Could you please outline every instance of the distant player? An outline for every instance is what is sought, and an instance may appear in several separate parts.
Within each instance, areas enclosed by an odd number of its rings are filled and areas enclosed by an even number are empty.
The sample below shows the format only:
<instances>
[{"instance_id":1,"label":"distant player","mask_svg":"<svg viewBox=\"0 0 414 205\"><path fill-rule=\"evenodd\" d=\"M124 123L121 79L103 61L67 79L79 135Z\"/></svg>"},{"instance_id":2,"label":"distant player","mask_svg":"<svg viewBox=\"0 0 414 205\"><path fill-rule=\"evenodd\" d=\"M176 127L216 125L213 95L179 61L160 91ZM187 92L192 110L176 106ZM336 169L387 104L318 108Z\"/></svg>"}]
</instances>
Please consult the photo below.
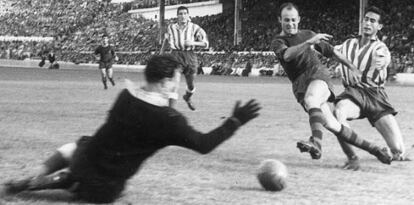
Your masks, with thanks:
<instances>
[{"instance_id":1,"label":"distant player","mask_svg":"<svg viewBox=\"0 0 414 205\"><path fill-rule=\"evenodd\" d=\"M333 36L326 34L316 34L309 30L299 30L298 27L300 21L299 12L297 6L292 3L283 3L280 8L280 15L279 20L283 31L276 38L273 45L274 51L284 69L292 83L292 89L297 100L303 107L309 116L309 121L312 135L308 141L298 141L297 146L301 152L309 152L313 159L319 159L321 155L322 130L324 126L342 139L359 147L374 155L383 163L389 164L391 161L387 151L366 141L360 139L352 130L346 129L336 120L327 102L333 102L335 98L329 72L326 66L321 63L318 57L317 51L326 57L335 58L348 67L354 69L352 63L345 58L341 53L333 49L333 47L325 41Z\"/></svg>"},{"instance_id":2,"label":"distant player","mask_svg":"<svg viewBox=\"0 0 414 205\"><path fill-rule=\"evenodd\" d=\"M349 127L348 120L367 118L371 124L378 130L385 140L393 156L393 160L409 160L405 156L405 147L400 129L394 116L397 112L389 102L387 94L386 95L384 87L387 77L387 68L391 61L391 55L386 45L378 39L377 34L382 28L383 11L376 7L371 7L366 10L363 22L362 36L348 39L341 45L337 47L357 68L359 73L358 83L354 84L350 83L349 69L343 67L341 70L342 78L345 90L342 94L338 96L335 109L335 115L339 122ZM350 145L339 138L339 141L343 150L349 159L343 168L347 169L355 170L359 169L359 161L357 156Z\"/></svg>"},{"instance_id":3,"label":"distant player","mask_svg":"<svg viewBox=\"0 0 414 205\"><path fill-rule=\"evenodd\" d=\"M112 66L114 62L114 61L118 61L118 58L113 47L109 44L109 39L107 35L103 35L102 38L102 45L101 45L97 48L96 49L94 53L99 64L99 69L101 73L102 81L104 86L104 90L108 88L107 83L107 78L108 78L112 85L115 86L115 82L113 78L113 71Z\"/></svg>"},{"instance_id":4,"label":"distant player","mask_svg":"<svg viewBox=\"0 0 414 205\"><path fill-rule=\"evenodd\" d=\"M58 149L56 153L47 160L35 176L16 181L11 181L5 184L6 193L13 194L23 191L33 191L45 189L63 189L70 188L80 199L94 203L109 203L114 201L119 197L127 182L139 169L145 161L159 150L171 145L184 147L198 152L202 154L207 154L233 135L237 129L259 115L258 112L261 108L257 102L251 100L242 106L237 102L231 116L220 126L204 135L189 125L186 118L180 113L169 106L168 91L175 85L174 76L179 66L179 62L173 57L169 55L163 56L155 56L150 59L144 73L147 84L143 87L138 89L131 87L122 91L116 100L105 122L92 137L82 137L75 143L66 144Z\"/></svg>"},{"instance_id":5,"label":"distant player","mask_svg":"<svg viewBox=\"0 0 414 205\"><path fill-rule=\"evenodd\" d=\"M166 38L172 50L172 55L176 57L182 66L182 73L186 80L187 85L187 89L186 94L182 97L186 102L188 106L192 111L196 109L190 97L195 93L194 79L199 65L197 58L197 54L192 51L197 47L208 48L209 44L206 33L200 26L191 22L189 16L189 11L187 7L181 6L177 10L177 23L171 24L168 26ZM176 81L178 81L173 95L170 96L170 105L173 106L178 98L178 93L179 75ZM162 53L165 48L163 43Z\"/></svg>"}]
</instances>

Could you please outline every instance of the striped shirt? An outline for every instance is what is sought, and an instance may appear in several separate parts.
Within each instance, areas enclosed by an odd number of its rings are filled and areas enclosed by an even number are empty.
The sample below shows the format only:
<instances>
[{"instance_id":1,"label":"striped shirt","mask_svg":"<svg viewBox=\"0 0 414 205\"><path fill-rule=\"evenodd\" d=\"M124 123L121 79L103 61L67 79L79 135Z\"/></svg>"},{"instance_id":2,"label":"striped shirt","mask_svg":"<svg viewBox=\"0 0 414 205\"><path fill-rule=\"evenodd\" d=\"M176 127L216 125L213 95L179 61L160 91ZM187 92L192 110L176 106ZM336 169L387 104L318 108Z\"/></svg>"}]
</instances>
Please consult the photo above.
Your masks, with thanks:
<instances>
[{"instance_id":1,"label":"striped shirt","mask_svg":"<svg viewBox=\"0 0 414 205\"><path fill-rule=\"evenodd\" d=\"M200 41L205 43L206 44L205 48L208 48L209 43L207 37L206 32L199 26L189 21L185 27L180 27L177 23L171 24L169 25L167 30L169 39L170 48L174 50L188 51L196 49L195 48L195 46L185 46L185 44L184 44L186 40L195 41Z\"/></svg>"},{"instance_id":2,"label":"striped shirt","mask_svg":"<svg viewBox=\"0 0 414 205\"><path fill-rule=\"evenodd\" d=\"M360 47L360 42L361 37L356 38L352 38L347 40L342 44L334 47L338 50L350 60L362 73L361 83L362 87L384 87L387 76L387 68L391 61L391 55L386 45L376 37L370 40L370 41L367 45ZM343 84L346 86L350 85L349 76L349 71L346 66L342 65L340 70L341 72Z\"/></svg>"}]
</instances>

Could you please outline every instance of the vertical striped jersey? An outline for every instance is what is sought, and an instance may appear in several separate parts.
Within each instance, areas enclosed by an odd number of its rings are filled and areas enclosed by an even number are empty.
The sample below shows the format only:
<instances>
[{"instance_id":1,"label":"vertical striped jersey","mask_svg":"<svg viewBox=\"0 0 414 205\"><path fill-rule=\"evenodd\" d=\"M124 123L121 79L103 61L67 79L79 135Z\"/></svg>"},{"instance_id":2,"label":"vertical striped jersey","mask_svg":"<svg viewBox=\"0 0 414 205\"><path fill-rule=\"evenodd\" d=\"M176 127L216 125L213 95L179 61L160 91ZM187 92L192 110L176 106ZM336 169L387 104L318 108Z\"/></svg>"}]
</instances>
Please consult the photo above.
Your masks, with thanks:
<instances>
[{"instance_id":1,"label":"vertical striped jersey","mask_svg":"<svg viewBox=\"0 0 414 205\"><path fill-rule=\"evenodd\" d=\"M356 38L352 38L347 40L342 44L334 47L337 49L344 55L362 72L361 85L364 87L384 87L387 76L387 68L391 61L391 55L386 45L376 37L370 40L368 44L361 47L360 42L361 37ZM343 84L346 86L350 85L349 76L349 71L346 66L342 65L340 71L341 71L342 79Z\"/></svg>"},{"instance_id":2,"label":"vertical striped jersey","mask_svg":"<svg viewBox=\"0 0 414 205\"><path fill-rule=\"evenodd\" d=\"M206 47L207 49L209 44L206 33L200 26L189 21L185 27L181 27L177 24L179 23L170 24L167 29L169 39L170 48L174 50L190 51L195 49L195 46L185 46L184 42L187 40L194 41L201 41L206 43Z\"/></svg>"}]
</instances>

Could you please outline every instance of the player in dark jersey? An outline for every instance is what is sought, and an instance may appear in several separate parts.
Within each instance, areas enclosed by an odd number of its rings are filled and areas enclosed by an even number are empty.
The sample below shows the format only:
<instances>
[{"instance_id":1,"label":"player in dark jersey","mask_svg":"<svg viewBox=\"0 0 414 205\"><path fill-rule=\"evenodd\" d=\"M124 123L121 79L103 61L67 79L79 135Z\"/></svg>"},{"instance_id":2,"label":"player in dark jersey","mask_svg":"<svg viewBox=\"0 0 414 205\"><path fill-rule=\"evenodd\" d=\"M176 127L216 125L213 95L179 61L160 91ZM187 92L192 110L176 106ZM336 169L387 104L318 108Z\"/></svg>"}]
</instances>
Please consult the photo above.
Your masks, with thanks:
<instances>
[{"instance_id":1,"label":"player in dark jersey","mask_svg":"<svg viewBox=\"0 0 414 205\"><path fill-rule=\"evenodd\" d=\"M280 15L279 20L281 24L282 30L281 34L274 39L273 46L274 51L292 84L292 89L297 100L308 113L312 135L308 141L298 141L297 146L301 152L309 152L313 159L319 159L321 156L321 142L323 133L322 130L324 126L345 141L363 149L376 156L381 162L389 164L391 162L388 153L379 147L359 138L354 132L347 127L343 127L332 114L328 102L333 102L335 98L333 91L333 87L327 67L321 63L317 55L317 51L326 57L334 58L345 65L351 70L356 70L355 66L338 51L325 41L333 37L327 34L316 34L309 30L299 30L298 27L300 21L299 12L297 6L292 3L283 3L280 8Z\"/></svg>"},{"instance_id":2,"label":"player in dark jersey","mask_svg":"<svg viewBox=\"0 0 414 205\"><path fill-rule=\"evenodd\" d=\"M209 153L223 142L231 137L238 128L258 116L258 112L261 108L257 102L251 100L242 106L237 102L232 114L221 126L205 134L193 129L182 114L169 106L168 91L175 85L174 76L179 67L179 63L173 56L155 56L150 59L145 70L147 85L139 89L135 89L130 85L120 93L111 110L106 121L92 137L81 137L77 142L64 145L51 157L45 162L39 174L22 180L12 181L5 184L6 192L11 194L27 190L31 191L44 189L71 188L76 195L85 201L106 203L114 201L124 189L126 181L138 171L144 161L157 151L167 146L173 145L187 148L203 154Z\"/></svg>"},{"instance_id":3,"label":"player in dark jersey","mask_svg":"<svg viewBox=\"0 0 414 205\"><path fill-rule=\"evenodd\" d=\"M107 35L103 35L102 39L103 41L102 45L101 45L97 48L96 49L94 53L96 56L97 60L99 64L99 68L101 72L102 81L104 86L104 89L107 89L107 78L108 78L112 85L115 86L115 82L113 79L113 71L112 66L114 62L118 60L118 58L115 52L113 47L109 44L109 39Z\"/></svg>"}]
</instances>

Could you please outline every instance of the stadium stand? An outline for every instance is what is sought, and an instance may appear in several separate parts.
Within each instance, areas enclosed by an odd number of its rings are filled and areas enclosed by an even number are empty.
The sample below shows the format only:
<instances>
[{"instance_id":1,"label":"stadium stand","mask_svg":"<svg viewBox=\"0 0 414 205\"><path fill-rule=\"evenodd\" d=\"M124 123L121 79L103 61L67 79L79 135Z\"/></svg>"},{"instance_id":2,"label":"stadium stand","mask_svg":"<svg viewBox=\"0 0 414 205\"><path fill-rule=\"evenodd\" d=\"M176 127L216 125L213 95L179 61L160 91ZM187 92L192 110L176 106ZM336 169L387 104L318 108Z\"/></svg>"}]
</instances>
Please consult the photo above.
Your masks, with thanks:
<instances>
[{"instance_id":1,"label":"stadium stand","mask_svg":"<svg viewBox=\"0 0 414 205\"><path fill-rule=\"evenodd\" d=\"M158 36L158 23L153 21L140 18L132 18L125 12L123 4L111 4L106 1L88 0L49 0L7 1L1 0L0 4L2 9L0 13L0 36L50 36L55 39L53 43L26 42L16 41L0 41L0 57L14 59L35 58L45 45L50 49L54 48L57 52L58 59L78 63L90 63L94 61L91 51L97 46L101 35L105 33L109 35L116 48L120 53L120 64L144 64L149 55L159 49ZM210 41L210 51L200 54L204 66L212 66L217 63L230 64L229 59L233 59L231 63L232 67L244 68L249 58L252 62L253 68L271 68L276 67L277 61L272 55L263 54L262 51L270 51L270 43L275 35L280 32L277 10L282 1L252 0L243 0L244 7L241 14L243 39L240 45L233 47L233 16L235 12L231 9L225 10L222 14L202 17L193 16L191 20L202 26L208 34ZM414 2L410 0L387 1L383 0L372 0L368 3L384 9L388 15L385 21L386 26L381 33L381 37L389 47L392 52L393 60L392 72L412 72L414 55ZM333 0L320 0L316 1L296 0L294 2L300 6L302 18L301 27L311 29L317 32L331 33L334 37L332 44L337 44L346 38L358 34L358 0L347 1ZM166 2L172 5L178 2L171 0ZM327 62L332 68L336 65L332 62ZM155 6L148 4L144 6Z\"/></svg>"}]
</instances>

